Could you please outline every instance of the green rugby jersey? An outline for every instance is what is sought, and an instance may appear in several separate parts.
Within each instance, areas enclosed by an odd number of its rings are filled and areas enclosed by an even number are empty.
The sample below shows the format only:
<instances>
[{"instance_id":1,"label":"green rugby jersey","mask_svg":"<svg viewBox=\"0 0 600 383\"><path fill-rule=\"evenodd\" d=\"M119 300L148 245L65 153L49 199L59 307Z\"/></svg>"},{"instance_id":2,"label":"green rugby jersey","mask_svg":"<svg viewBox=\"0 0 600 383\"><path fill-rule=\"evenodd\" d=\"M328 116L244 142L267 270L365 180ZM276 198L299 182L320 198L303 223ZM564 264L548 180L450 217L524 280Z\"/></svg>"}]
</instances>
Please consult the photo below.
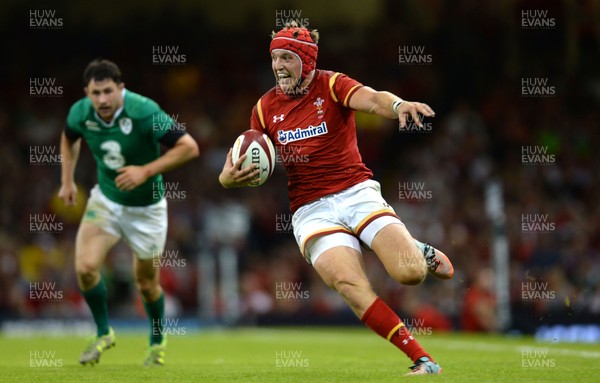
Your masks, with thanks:
<instances>
[{"instance_id":1,"label":"green rugby jersey","mask_svg":"<svg viewBox=\"0 0 600 383\"><path fill-rule=\"evenodd\" d=\"M116 188L115 179L119 173L115 170L128 165L136 165L140 166L151 162L160 156L160 141L171 129L175 123L172 118L161 109L157 103L148 98L124 89L124 103L122 108L116 112L112 122L108 124L99 117L95 111L90 100L86 97L76 102L71 108L67 117L65 132L66 136L71 140L81 137L87 142L97 164L98 183L101 190L110 200L126 206L146 206L157 202L164 196L164 187L161 173L149 178L145 183L130 191L123 191Z\"/></svg>"}]
</instances>

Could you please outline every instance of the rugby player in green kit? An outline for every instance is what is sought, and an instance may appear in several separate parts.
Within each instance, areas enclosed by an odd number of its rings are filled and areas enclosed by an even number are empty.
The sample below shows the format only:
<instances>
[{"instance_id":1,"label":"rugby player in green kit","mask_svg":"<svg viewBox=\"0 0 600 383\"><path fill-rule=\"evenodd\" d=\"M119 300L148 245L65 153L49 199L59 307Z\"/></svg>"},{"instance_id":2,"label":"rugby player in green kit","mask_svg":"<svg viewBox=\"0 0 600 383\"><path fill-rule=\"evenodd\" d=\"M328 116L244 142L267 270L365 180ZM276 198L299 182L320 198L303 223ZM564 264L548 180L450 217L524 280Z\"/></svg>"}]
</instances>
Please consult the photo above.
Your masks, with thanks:
<instances>
[{"instance_id":1,"label":"rugby player in green kit","mask_svg":"<svg viewBox=\"0 0 600 383\"><path fill-rule=\"evenodd\" d=\"M102 352L115 345L115 334L108 321L107 290L100 272L101 267L108 252L122 237L132 250L136 286L141 295L150 323L150 347L144 365L163 365L166 344L162 326L164 316L164 294L159 282L159 269L153 260L161 255L164 249L167 231L167 203L164 197L161 173L177 168L199 155L199 149L194 139L188 134L152 100L125 89L120 70L116 64L107 60L94 60L86 68L83 76L85 97L76 102L69 111L60 145L62 158L60 198L68 205L76 204L77 189L74 176L82 139L86 141L97 164L98 184L93 187L76 237L75 266L79 287L90 309L98 331L79 358L82 365L98 363ZM164 154L159 153L161 144L169 148Z\"/></svg>"}]
</instances>

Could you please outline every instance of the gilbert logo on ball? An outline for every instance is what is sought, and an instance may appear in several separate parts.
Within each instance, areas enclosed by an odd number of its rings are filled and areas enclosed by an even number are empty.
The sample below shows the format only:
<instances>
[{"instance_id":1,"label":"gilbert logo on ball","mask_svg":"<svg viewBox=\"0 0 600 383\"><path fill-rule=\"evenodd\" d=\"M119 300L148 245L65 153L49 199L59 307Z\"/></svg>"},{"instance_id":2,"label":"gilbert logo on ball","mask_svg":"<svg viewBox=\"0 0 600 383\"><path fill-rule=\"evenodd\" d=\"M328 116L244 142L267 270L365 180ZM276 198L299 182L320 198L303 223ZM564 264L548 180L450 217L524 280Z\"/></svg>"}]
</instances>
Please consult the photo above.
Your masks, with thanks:
<instances>
[{"instance_id":1,"label":"gilbert logo on ball","mask_svg":"<svg viewBox=\"0 0 600 383\"><path fill-rule=\"evenodd\" d=\"M243 169L252 164L258 164L260 171L258 178L258 186L264 184L269 178L273 172L275 164L275 150L273 144L267 135L255 130L250 129L242 133L236 140L233 146L232 159L234 163L244 154L248 155L240 167Z\"/></svg>"}]
</instances>

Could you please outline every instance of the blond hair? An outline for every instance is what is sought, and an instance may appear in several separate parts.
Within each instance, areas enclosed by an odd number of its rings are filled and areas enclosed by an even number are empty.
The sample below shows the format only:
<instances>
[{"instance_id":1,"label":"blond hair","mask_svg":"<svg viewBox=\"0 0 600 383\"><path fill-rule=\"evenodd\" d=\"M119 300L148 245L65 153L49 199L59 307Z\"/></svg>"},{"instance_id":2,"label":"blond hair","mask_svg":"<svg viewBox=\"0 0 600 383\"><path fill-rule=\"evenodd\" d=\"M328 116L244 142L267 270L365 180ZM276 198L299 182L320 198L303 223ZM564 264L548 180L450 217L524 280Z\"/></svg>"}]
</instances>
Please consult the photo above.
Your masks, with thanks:
<instances>
[{"instance_id":1,"label":"blond hair","mask_svg":"<svg viewBox=\"0 0 600 383\"><path fill-rule=\"evenodd\" d=\"M287 29L300 28L309 29L301 23L299 24L294 20L291 21L287 21L282 29L283 30ZM315 44L318 44L319 37L319 33L317 29L312 29L314 30L309 30L310 35ZM298 30L293 33L293 38L297 38L298 34ZM275 37L276 33L275 31L272 31L271 37L272 39Z\"/></svg>"}]
</instances>

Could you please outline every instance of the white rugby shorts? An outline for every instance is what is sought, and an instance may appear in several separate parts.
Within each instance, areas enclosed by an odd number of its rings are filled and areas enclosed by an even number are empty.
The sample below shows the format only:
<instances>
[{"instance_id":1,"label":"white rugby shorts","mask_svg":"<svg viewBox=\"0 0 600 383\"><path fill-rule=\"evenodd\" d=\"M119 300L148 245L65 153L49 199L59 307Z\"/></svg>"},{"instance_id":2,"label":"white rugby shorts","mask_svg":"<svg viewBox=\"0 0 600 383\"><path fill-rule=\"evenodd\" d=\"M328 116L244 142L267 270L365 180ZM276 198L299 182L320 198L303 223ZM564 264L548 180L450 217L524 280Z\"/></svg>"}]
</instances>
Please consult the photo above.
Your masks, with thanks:
<instances>
[{"instance_id":1,"label":"white rugby shorts","mask_svg":"<svg viewBox=\"0 0 600 383\"><path fill-rule=\"evenodd\" d=\"M403 224L391 206L387 204L381 194L380 184L373 180L367 180L342 191L326 196L302 206L295 212L292 218L292 222L295 238L304 258L313 265L319 256L327 250L337 246L346 246L361 251L359 239L366 247L370 248L375 235L388 224Z\"/></svg>"},{"instance_id":2,"label":"white rugby shorts","mask_svg":"<svg viewBox=\"0 0 600 383\"><path fill-rule=\"evenodd\" d=\"M82 221L93 224L110 234L124 239L139 258L145 260L160 257L164 249L167 235L167 200L163 199L151 205L145 206L125 206L110 200L102 192L97 184L92 189Z\"/></svg>"}]
</instances>

